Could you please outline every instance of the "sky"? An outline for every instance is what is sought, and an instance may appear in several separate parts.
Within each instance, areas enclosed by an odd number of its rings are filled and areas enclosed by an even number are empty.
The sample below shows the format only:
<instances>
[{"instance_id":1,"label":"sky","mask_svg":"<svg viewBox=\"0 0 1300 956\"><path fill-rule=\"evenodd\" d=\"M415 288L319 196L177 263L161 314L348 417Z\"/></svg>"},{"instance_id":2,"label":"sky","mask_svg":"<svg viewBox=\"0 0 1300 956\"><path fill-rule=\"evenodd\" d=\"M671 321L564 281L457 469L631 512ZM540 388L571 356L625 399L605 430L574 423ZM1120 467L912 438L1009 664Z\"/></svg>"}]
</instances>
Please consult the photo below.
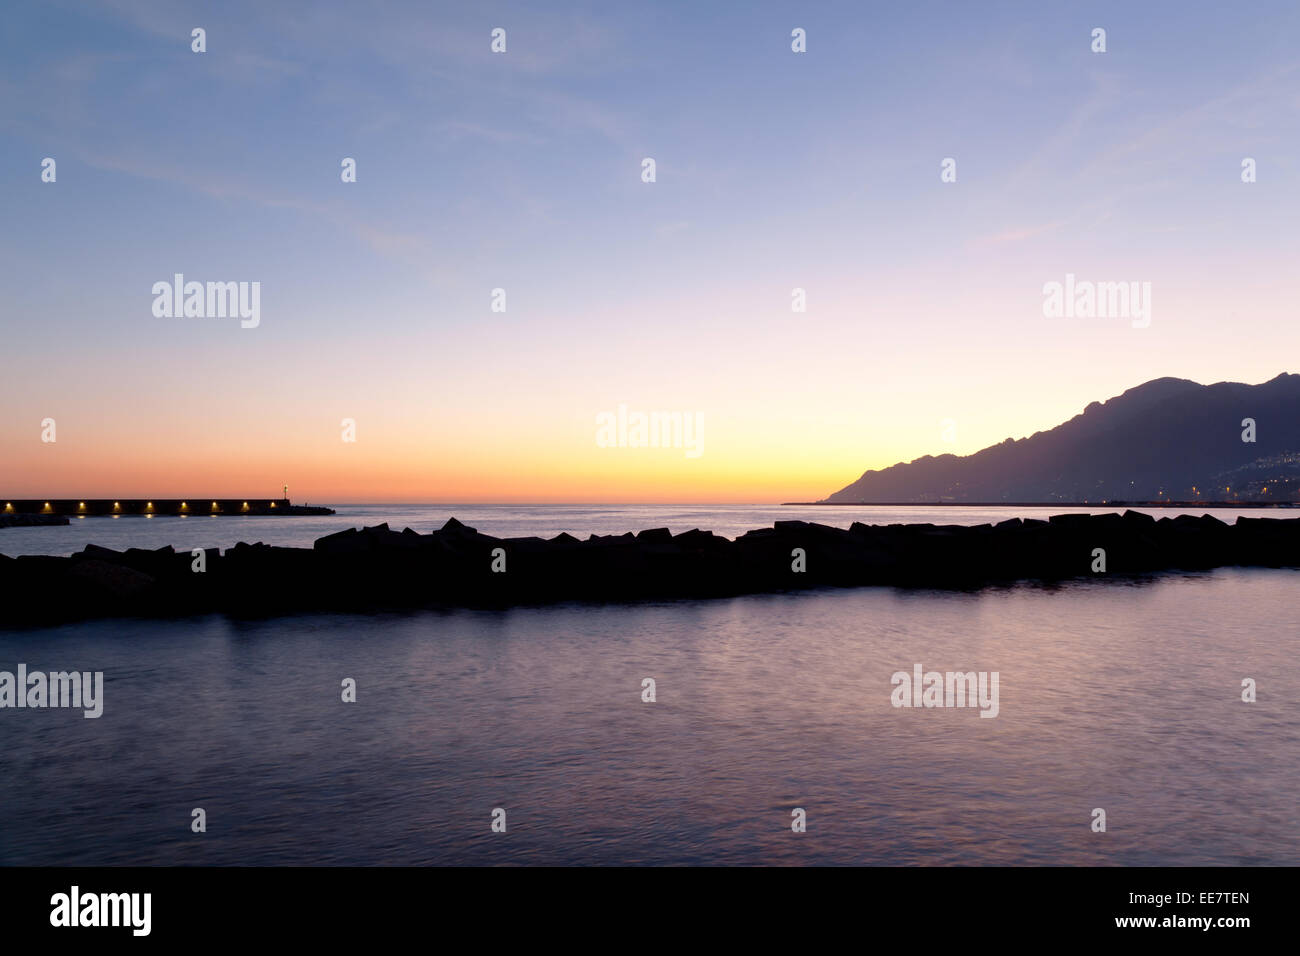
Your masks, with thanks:
<instances>
[{"instance_id":1,"label":"sky","mask_svg":"<svg viewBox=\"0 0 1300 956\"><path fill-rule=\"evenodd\" d=\"M0 24L0 495L16 497L272 496L287 482L293 499L317 502L756 502L821 499L871 469L929 454L964 453L1055 426L1087 406L1158 376L1257 383L1299 368L1300 4L1175 2L805 3L185 3L17 4ZM259 282L257 327L229 317L155 315L155 282ZM1149 287L1150 318L1044 315L1044 285L1067 278ZM598 422L619 410L679 413L698 428L694 449L602 444ZM356 182L342 182L343 159L356 160ZM492 52L494 29L505 30L505 52ZM205 30L205 52L193 52L193 29Z\"/></svg>"}]
</instances>

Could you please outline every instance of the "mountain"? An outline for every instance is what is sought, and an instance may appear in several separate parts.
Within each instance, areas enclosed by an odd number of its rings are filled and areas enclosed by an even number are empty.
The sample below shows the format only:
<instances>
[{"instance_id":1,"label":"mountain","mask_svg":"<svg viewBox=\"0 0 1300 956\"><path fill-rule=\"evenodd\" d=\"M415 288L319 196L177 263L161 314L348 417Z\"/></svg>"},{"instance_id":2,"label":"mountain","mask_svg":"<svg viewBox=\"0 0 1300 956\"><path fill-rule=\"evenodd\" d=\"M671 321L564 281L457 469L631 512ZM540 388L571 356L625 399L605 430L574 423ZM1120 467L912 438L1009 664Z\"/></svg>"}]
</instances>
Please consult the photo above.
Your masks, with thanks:
<instances>
[{"instance_id":1,"label":"mountain","mask_svg":"<svg viewBox=\"0 0 1300 956\"><path fill-rule=\"evenodd\" d=\"M1160 378L1138 386L1104 402L1092 402L1082 413L1055 428L1021 439L1009 439L968 456L928 456L880 470L869 470L851 484L825 499L826 503L923 502L1096 502L1177 500L1291 501L1300 499L1300 375L1284 373L1261 385L1224 382L1207 386L1184 379ZM1243 418L1255 421L1255 442L1243 441Z\"/></svg>"}]
</instances>

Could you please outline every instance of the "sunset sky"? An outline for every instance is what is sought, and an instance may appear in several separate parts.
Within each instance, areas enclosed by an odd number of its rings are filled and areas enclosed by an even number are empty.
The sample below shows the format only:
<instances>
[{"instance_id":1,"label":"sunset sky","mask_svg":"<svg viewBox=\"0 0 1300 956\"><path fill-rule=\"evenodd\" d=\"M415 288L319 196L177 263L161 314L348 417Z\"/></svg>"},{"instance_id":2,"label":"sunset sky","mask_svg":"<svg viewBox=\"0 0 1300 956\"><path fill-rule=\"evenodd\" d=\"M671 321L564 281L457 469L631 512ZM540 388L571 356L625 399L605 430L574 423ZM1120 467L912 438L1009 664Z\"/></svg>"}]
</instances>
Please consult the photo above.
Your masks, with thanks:
<instances>
[{"instance_id":1,"label":"sunset sky","mask_svg":"<svg viewBox=\"0 0 1300 956\"><path fill-rule=\"evenodd\" d=\"M269 496L287 481L295 499L327 503L398 501L756 502L823 498L871 469L926 454L963 453L1051 426L1156 376L1257 383L1300 368L1300 51L1300 4L1158 3L899 3L885 17L864 3L488 4L52 3L8 7L0 35L0 492L10 496ZM261 325L244 330L236 318L155 318L151 288L178 272L188 280L261 282ZM1082 280L1150 282L1153 312L1147 329L1122 318L1044 318L1043 285L1070 273ZM596 415L619 408L698 414L702 450L598 447ZM342 158L357 159L357 183L340 182ZM956 158L957 183L939 181L943 158ZM1256 159L1258 182L1241 182L1242 158ZM1107 53L1091 52L1093 27L1107 30ZM494 27L506 29L507 53L490 52ZM192 28L205 28L207 52L191 53ZM793 28L807 30L807 53L791 52ZM807 312L791 312L793 288L807 289ZM642 158L656 159L657 182L641 182ZM490 311L492 289L506 289L507 312ZM43 158L57 160L57 182L41 182ZM356 443L341 441L341 419L356 420ZM41 441L45 418L56 420L56 442Z\"/></svg>"}]
</instances>

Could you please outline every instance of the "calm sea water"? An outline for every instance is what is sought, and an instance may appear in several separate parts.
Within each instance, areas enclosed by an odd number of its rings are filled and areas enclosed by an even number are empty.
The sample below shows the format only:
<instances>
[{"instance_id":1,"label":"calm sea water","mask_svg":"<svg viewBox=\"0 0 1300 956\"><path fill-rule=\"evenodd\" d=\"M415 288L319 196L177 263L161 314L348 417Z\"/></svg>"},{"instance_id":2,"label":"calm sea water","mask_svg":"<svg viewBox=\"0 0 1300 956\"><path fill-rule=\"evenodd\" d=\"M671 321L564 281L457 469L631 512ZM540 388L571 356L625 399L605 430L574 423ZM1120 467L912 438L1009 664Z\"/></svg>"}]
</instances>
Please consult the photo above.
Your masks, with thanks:
<instances>
[{"instance_id":1,"label":"calm sea water","mask_svg":"<svg viewBox=\"0 0 1300 956\"><path fill-rule=\"evenodd\" d=\"M0 669L104 671L105 715L93 721L63 710L0 710L0 862L7 864L496 864L500 863L927 864L1300 864L1300 722L1300 577L1289 571L1224 569L1122 582L1006 587L954 593L868 588L715 600L349 616L298 616L264 620L109 621L0 634ZM244 519L212 519L205 540L169 536L183 521L103 519L91 539L107 545L230 544L231 537L293 544L360 521L428 529L452 514L495 534L619 531L663 525L734 532L796 515L844 525L872 509L508 509L472 508L357 509L332 519L256 519L257 534L224 531ZM999 671L999 716L983 720L976 710L892 708L890 676L918 662L927 670ZM1000 515L942 508L870 519L977 523ZM50 554L80 547L57 528L40 530ZM192 808L206 809L208 833L190 832ZM790 832L793 807L807 810L807 833ZM1108 833L1090 832L1091 811L1106 809ZM1240 701L1244 677L1258 681L1258 702ZM506 808L507 833L490 832L494 807ZM340 682L356 679L357 703L340 701ZM641 702L642 678L656 679L657 702Z\"/></svg>"}]
</instances>

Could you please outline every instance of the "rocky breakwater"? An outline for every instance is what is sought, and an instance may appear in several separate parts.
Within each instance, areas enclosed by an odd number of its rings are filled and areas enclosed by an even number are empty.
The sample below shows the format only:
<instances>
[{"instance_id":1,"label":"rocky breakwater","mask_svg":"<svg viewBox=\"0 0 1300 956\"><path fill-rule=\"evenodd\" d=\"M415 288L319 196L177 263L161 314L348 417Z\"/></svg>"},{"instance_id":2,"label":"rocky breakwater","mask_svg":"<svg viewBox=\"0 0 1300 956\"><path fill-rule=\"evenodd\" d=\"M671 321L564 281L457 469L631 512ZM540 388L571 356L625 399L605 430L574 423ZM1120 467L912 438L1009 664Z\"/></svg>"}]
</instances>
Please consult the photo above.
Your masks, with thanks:
<instances>
[{"instance_id":1,"label":"rocky breakwater","mask_svg":"<svg viewBox=\"0 0 1300 956\"><path fill-rule=\"evenodd\" d=\"M225 551L131 550L120 552L92 546L70 557L0 557L0 626L122 615L165 616L215 612L245 615L439 606L504 606L570 600L618 601L708 597L831 586L966 587L1025 579L1111 579L1177 569L1208 569L1223 566L1300 567L1300 519L1240 518L1231 526L1209 516L1154 517L1130 511L1121 514L1052 516L1049 520L1014 519L989 526L853 525L847 530L801 521L783 521L732 540L697 529L674 535L664 528L613 536L502 539L478 533L453 518L432 534L391 530L385 525L336 533L317 540L312 549L240 544Z\"/></svg>"}]
</instances>

